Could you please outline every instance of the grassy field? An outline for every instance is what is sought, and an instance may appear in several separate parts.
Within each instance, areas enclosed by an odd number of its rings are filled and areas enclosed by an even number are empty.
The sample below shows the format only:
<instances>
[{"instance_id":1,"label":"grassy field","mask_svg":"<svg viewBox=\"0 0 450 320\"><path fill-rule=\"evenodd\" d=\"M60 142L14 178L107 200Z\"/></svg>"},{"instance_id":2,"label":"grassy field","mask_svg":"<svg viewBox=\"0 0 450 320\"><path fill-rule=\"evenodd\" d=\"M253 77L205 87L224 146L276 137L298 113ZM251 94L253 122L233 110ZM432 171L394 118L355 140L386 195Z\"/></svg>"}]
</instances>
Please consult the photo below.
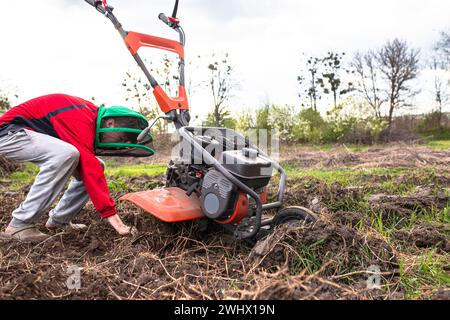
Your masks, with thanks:
<instances>
[{"instance_id":1,"label":"grassy field","mask_svg":"<svg viewBox=\"0 0 450 320\"><path fill-rule=\"evenodd\" d=\"M429 146L434 149L439 150L450 150L450 132L444 132L446 133L441 133L430 135L425 137Z\"/></svg>"}]
</instances>

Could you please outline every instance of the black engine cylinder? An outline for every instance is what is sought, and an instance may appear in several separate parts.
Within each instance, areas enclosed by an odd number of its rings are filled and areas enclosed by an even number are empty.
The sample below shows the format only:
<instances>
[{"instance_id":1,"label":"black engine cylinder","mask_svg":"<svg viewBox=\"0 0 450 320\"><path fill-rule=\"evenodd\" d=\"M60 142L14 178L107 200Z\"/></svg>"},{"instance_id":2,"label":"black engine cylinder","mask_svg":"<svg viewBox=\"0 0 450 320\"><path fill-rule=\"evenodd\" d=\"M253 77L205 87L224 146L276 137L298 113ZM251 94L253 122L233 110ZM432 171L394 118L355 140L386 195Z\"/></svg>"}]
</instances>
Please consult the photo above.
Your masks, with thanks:
<instances>
[{"instance_id":1,"label":"black engine cylinder","mask_svg":"<svg viewBox=\"0 0 450 320\"><path fill-rule=\"evenodd\" d=\"M201 207L204 213L208 218L215 219L219 219L228 217L231 214L235 204L237 195L236 188L228 179L219 172L215 170L210 170L205 176L203 180L201 194Z\"/></svg>"}]
</instances>

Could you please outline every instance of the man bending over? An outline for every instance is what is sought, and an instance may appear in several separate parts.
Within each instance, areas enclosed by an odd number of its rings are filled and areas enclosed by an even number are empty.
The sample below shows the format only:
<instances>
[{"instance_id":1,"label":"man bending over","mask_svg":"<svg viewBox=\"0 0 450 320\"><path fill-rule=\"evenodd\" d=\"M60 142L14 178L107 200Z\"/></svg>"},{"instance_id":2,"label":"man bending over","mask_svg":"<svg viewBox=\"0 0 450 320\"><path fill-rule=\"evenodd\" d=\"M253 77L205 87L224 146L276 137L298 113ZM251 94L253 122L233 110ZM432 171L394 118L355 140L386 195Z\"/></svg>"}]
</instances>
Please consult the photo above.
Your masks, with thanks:
<instances>
[{"instance_id":1,"label":"man bending over","mask_svg":"<svg viewBox=\"0 0 450 320\"><path fill-rule=\"evenodd\" d=\"M48 236L37 229L35 225L39 219L51 206L63 189L69 178L73 177L66 191L55 208L50 212L46 227L50 229L71 227L79 229L87 226L71 224L72 220L81 210L90 198L102 218L107 220L119 235L135 234L136 230L124 224L117 213L114 201L110 195L104 173L103 162L95 156L95 143L99 126L98 115L102 109L90 102L80 98L61 94L55 94L32 99L13 108L0 117L0 155L21 162L31 162L39 166L40 170L24 202L12 213L13 217L9 225L0 237L24 241L37 242L45 240ZM124 117L113 117L101 119L101 125L107 128L125 128L136 122L132 115L138 115L141 129L143 116L129 109L131 117L127 117L127 109L122 107L111 107L119 108ZM136 134L112 130L101 134L103 143L119 144L136 143Z\"/></svg>"}]
</instances>

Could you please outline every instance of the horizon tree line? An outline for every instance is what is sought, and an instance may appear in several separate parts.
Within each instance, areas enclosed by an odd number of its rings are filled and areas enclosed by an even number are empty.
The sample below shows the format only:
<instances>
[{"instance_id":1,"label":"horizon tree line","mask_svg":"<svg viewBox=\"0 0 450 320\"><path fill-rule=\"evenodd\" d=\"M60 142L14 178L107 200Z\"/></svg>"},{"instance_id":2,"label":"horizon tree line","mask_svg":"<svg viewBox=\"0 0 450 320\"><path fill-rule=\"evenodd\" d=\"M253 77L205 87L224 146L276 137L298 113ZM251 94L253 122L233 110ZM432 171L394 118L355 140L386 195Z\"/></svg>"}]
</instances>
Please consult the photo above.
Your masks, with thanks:
<instances>
[{"instance_id":1,"label":"horizon tree line","mask_svg":"<svg viewBox=\"0 0 450 320\"><path fill-rule=\"evenodd\" d=\"M450 103L450 84L447 72L450 70L450 32L441 32L440 37L433 48L431 57L425 64L421 64L421 51L410 46L406 41L396 38L387 42L379 49L370 49L364 52L358 51L348 59L345 52L328 52L322 56L303 56L305 61L300 69L297 79L301 106L317 112L322 99L331 100L335 110L340 105L345 97L352 96L362 99L371 111L372 117L376 119L386 118L390 131L394 114L400 110L412 106L412 100L420 91L414 87L421 70L426 67L434 73L434 86L435 112L442 118L443 107ZM236 126L236 121L229 109L228 102L240 85L235 76L235 68L232 64L228 53L221 54L213 53L199 66L208 70L208 78L198 86L209 91L212 103L208 114L203 124L210 126ZM142 112L150 117L156 116L159 111L149 95L150 86L142 78L129 71L125 76L122 84L125 90L126 100L134 101ZM176 94L173 89L178 77L173 75L174 60L165 56L162 65L152 65L152 70L163 79L162 85L169 93ZM11 107L9 96L0 94L0 113ZM187 90L191 92L192 81L189 81ZM167 130L162 126L159 130Z\"/></svg>"}]
</instances>

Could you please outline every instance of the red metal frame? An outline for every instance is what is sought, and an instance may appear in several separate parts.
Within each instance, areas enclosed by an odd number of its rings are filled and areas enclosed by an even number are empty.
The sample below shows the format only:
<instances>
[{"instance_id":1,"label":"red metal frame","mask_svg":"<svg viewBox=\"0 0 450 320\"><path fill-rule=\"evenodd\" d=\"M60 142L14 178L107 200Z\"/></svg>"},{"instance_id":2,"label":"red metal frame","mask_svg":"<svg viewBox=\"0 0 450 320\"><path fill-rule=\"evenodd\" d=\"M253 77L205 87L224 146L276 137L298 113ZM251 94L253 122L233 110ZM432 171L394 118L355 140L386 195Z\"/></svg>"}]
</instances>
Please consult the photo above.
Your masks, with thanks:
<instances>
[{"instance_id":1,"label":"red metal frame","mask_svg":"<svg viewBox=\"0 0 450 320\"><path fill-rule=\"evenodd\" d=\"M260 194L260 198L263 205L267 203L267 188L264 188L263 192Z\"/></svg>"},{"instance_id":2,"label":"red metal frame","mask_svg":"<svg viewBox=\"0 0 450 320\"><path fill-rule=\"evenodd\" d=\"M185 87L180 85L178 90L179 94L178 97L172 98L167 95L160 85L156 87L153 92L156 99L160 108L164 113L168 113L172 110L189 110L189 106L186 92Z\"/></svg>"},{"instance_id":3,"label":"red metal frame","mask_svg":"<svg viewBox=\"0 0 450 320\"><path fill-rule=\"evenodd\" d=\"M236 225L246 217L248 213L249 204L248 197L247 195L243 193L239 193L238 199L233 213L230 218L224 221L216 220L215 221L220 224L227 225L232 224Z\"/></svg>"},{"instance_id":4,"label":"red metal frame","mask_svg":"<svg viewBox=\"0 0 450 320\"><path fill-rule=\"evenodd\" d=\"M127 36L124 39L126 45L128 49L133 56L137 54L138 50L143 47L149 47L169 51L178 54L181 59L184 60L184 47L179 42L172 40L135 32L128 32ZM163 89L159 85L154 88L154 95L161 109L165 114L173 110L189 110L189 105L186 90L184 86L180 85L178 91L178 97L169 97Z\"/></svg>"},{"instance_id":5,"label":"red metal frame","mask_svg":"<svg viewBox=\"0 0 450 320\"><path fill-rule=\"evenodd\" d=\"M158 37L144 34L135 32L128 32L125 42L132 55L135 55L141 47L149 47L156 48L169 51L176 53L184 60L184 48L179 42L172 40Z\"/></svg>"}]
</instances>

